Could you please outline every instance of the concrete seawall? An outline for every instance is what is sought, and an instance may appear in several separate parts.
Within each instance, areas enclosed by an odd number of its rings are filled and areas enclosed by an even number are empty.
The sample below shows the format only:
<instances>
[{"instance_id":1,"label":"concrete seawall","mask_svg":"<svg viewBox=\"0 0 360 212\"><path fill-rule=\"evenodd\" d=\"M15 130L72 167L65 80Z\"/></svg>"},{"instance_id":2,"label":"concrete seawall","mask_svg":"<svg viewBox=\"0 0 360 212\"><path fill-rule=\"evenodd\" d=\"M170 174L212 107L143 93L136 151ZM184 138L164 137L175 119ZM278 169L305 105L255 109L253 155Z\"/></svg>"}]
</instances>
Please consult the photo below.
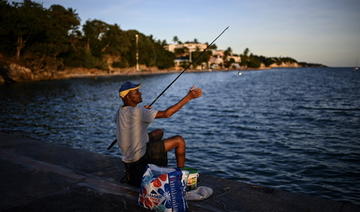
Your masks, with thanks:
<instances>
[{"instance_id":1,"label":"concrete seawall","mask_svg":"<svg viewBox=\"0 0 360 212\"><path fill-rule=\"evenodd\" d=\"M0 133L0 211L126 211L148 211L137 206L137 189L120 182L123 172L123 168L119 158L112 157L86 151L74 149L60 145L51 144L19 136ZM209 199L202 201L188 201L190 211L214 211L246 211L262 212L271 211L284 211L295 212L299 211L314 212L322 211L331 212L350 212L360 211L360 206L345 202L340 202L259 186L242 183L206 175L200 173L200 185L208 186L214 189L214 193Z\"/></svg>"}]
</instances>

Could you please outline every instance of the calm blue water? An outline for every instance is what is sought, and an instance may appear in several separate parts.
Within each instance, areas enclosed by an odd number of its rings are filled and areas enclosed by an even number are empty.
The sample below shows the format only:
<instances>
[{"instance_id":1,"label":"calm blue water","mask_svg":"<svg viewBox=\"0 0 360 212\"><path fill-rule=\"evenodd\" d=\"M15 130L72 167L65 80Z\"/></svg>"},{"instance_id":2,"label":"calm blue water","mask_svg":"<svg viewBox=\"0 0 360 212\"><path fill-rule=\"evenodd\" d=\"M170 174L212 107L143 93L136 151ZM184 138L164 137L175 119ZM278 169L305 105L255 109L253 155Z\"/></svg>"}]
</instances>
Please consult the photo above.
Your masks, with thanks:
<instances>
[{"instance_id":1,"label":"calm blue water","mask_svg":"<svg viewBox=\"0 0 360 212\"><path fill-rule=\"evenodd\" d=\"M247 71L240 76L236 72L188 73L183 75L153 107L162 110L175 103L186 94L188 88L195 85L203 89L204 97L192 101L170 119L157 120L151 127L165 129L165 137L181 134L187 141L187 165L199 169L201 173L211 174L244 182L257 184L339 200L350 201L360 205L360 73L344 68L328 68L324 69L278 69L262 71ZM117 147L108 152L106 148L114 138L114 117L116 110L121 103L117 95L117 91L122 82L128 79L142 83L144 104L149 104L178 74L129 77L111 77L49 81L0 86L0 98L1 114L0 131L24 134L43 141L64 144L72 147L119 157L119 151ZM174 165L174 155L170 154L170 164Z\"/></svg>"}]
</instances>

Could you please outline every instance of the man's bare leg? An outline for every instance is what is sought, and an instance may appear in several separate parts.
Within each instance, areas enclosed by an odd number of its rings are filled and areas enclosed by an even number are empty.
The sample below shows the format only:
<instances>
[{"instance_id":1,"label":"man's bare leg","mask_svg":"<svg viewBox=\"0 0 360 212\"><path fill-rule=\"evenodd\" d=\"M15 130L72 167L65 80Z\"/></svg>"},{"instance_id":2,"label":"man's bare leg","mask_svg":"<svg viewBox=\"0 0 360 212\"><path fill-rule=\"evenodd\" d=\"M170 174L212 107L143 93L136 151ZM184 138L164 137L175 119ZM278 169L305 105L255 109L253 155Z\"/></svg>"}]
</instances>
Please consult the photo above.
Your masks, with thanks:
<instances>
[{"instance_id":1,"label":"man's bare leg","mask_svg":"<svg viewBox=\"0 0 360 212\"><path fill-rule=\"evenodd\" d=\"M170 151L173 149L175 149L175 153L176 157L177 165L178 168L183 168L185 165L185 150L186 146L185 141L182 136L175 136L164 140L165 151Z\"/></svg>"}]
</instances>

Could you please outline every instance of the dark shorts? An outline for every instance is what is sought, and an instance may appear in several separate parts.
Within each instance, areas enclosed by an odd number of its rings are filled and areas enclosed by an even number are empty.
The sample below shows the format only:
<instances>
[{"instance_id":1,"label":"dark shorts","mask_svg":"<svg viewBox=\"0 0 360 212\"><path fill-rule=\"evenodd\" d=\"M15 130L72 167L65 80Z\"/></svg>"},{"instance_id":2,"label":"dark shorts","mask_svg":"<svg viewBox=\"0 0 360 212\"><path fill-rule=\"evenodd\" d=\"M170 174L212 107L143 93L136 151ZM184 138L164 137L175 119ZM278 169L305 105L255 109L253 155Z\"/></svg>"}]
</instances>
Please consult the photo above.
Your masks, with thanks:
<instances>
[{"instance_id":1,"label":"dark shorts","mask_svg":"<svg viewBox=\"0 0 360 212\"><path fill-rule=\"evenodd\" d=\"M167 153L165 150L164 144L164 140L159 140L157 141L149 141L147 144L146 152L145 155L147 158L148 163L154 164L160 166L167 166L168 164Z\"/></svg>"},{"instance_id":2,"label":"dark shorts","mask_svg":"<svg viewBox=\"0 0 360 212\"><path fill-rule=\"evenodd\" d=\"M124 163L126 171L126 173L127 183L139 187L142 179L143 174L145 173L147 164L154 164L160 166L167 166L168 164L167 153L165 150L164 144L164 140L159 140L157 141L150 141L147 143L146 152L144 156L142 158L135 162L131 163Z\"/></svg>"}]
</instances>

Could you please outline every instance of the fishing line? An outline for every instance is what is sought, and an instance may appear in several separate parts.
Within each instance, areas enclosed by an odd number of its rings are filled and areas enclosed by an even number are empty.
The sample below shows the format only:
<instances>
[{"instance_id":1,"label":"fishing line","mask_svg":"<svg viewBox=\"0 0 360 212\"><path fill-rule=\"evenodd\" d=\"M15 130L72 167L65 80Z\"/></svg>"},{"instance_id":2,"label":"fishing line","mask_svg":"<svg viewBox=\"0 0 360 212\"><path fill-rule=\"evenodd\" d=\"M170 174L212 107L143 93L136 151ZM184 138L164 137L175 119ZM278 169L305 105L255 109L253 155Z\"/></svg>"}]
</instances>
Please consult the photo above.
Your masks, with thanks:
<instances>
[{"instance_id":1,"label":"fishing line","mask_svg":"<svg viewBox=\"0 0 360 212\"><path fill-rule=\"evenodd\" d=\"M179 75L163 90L153 101L149 106L151 107L165 92L169 89L172 85L185 71L189 69L192 64L194 63L196 64L201 58L208 48L229 28L229 26L228 26L205 48L201 53L197 59L193 62L189 63ZM191 55L191 52L190 53Z\"/></svg>"}]
</instances>

